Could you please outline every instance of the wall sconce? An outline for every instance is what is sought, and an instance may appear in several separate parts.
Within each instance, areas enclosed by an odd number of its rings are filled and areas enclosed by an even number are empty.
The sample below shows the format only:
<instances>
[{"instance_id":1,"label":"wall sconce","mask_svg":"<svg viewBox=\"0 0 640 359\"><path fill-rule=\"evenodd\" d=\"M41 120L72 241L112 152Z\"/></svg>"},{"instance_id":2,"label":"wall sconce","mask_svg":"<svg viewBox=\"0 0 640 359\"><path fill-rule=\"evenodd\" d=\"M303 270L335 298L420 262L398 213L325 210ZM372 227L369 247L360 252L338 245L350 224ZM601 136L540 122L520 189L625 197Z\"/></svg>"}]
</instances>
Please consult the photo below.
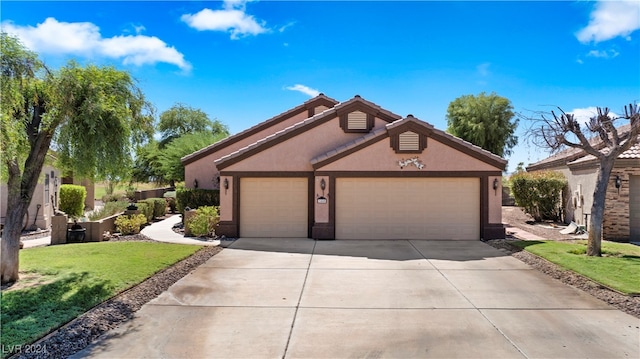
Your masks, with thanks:
<instances>
[{"instance_id":1,"label":"wall sconce","mask_svg":"<svg viewBox=\"0 0 640 359\"><path fill-rule=\"evenodd\" d=\"M493 182L493 188L496 194L497 194L497 190L499 186L499 182L497 178L495 178Z\"/></svg>"},{"instance_id":2,"label":"wall sconce","mask_svg":"<svg viewBox=\"0 0 640 359\"><path fill-rule=\"evenodd\" d=\"M225 178L223 182L224 189L227 190L229 186L229 183L228 178Z\"/></svg>"},{"instance_id":3,"label":"wall sconce","mask_svg":"<svg viewBox=\"0 0 640 359\"><path fill-rule=\"evenodd\" d=\"M326 182L324 178L322 178L320 182L320 187L322 191L323 194L322 194L324 197L324 193L326 186Z\"/></svg>"},{"instance_id":4,"label":"wall sconce","mask_svg":"<svg viewBox=\"0 0 640 359\"><path fill-rule=\"evenodd\" d=\"M616 175L615 180L615 186L618 191L618 195L619 194L622 183L622 181L619 175Z\"/></svg>"},{"instance_id":5,"label":"wall sconce","mask_svg":"<svg viewBox=\"0 0 640 359\"><path fill-rule=\"evenodd\" d=\"M194 188L197 189L199 185L198 182L198 180L196 179L194 179L194 183L192 184L194 184Z\"/></svg>"}]
</instances>

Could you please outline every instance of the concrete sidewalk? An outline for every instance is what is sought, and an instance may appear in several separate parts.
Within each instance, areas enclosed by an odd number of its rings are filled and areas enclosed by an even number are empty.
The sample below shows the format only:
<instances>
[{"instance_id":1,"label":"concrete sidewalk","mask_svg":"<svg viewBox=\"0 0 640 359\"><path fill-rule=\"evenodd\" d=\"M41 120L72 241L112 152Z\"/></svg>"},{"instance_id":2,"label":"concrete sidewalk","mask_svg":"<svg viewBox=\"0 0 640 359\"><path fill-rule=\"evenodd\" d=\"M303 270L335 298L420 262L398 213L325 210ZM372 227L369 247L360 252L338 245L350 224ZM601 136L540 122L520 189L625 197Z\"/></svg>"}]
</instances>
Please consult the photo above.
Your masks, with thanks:
<instances>
[{"instance_id":1,"label":"concrete sidewalk","mask_svg":"<svg viewBox=\"0 0 640 359\"><path fill-rule=\"evenodd\" d=\"M367 358L628 358L640 358L640 321L579 290L556 281L503 252L478 241L315 241L307 239L243 239L238 240L143 307L132 320L109 332L97 342L73 357L116 358Z\"/></svg>"},{"instance_id":2,"label":"concrete sidewalk","mask_svg":"<svg viewBox=\"0 0 640 359\"><path fill-rule=\"evenodd\" d=\"M173 215L173 216L158 222L153 223L142 229L140 233L156 241L171 243L186 244L196 245L215 246L220 244L219 240L204 241L186 237L174 232L172 228L176 224L182 221L181 215Z\"/></svg>"}]
</instances>

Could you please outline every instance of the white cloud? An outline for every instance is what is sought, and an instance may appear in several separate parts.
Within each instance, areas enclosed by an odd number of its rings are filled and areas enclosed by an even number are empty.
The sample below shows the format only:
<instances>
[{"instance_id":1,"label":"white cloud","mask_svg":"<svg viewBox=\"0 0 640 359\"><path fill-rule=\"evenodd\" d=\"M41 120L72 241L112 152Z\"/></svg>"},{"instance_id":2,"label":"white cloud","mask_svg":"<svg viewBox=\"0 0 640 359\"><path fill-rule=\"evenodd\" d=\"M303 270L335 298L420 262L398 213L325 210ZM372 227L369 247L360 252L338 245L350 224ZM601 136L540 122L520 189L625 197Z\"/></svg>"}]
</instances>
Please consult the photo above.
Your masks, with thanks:
<instances>
[{"instance_id":1,"label":"white cloud","mask_svg":"<svg viewBox=\"0 0 640 359\"><path fill-rule=\"evenodd\" d=\"M602 58L606 58L606 59L610 58L614 58L618 56L619 54L620 53L615 50L612 49L608 50L592 50L588 52L586 56L591 57Z\"/></svg>"},{"instance_id":2,"label":"white cloud","mask_svg":"<svg viewBox=\"0 0 640 359\"><path fill-rule=\"evenodd\" d=\"M231 33L231 39L237 39L243 36L256 35L267 32L269 29L265 27L265 22L260 20L256 20L254 16L246 14L246 1L240 0L226 0L223 5L223 9L219 10L213 10L206 8L194 14L185 14L181 16L181 20L194 29L201 31L209 30L210 31L222 31Z\"/></svg>"},{"instance_id":3,"label":"white cloud","mask_svg":"<svg viewBox=\"0 0 640 359\"><path fill-rule=\"evenodd\" d=\"M619 36L629 39L629 35L640 28L640 1L636 0L629 0L625 1L599 1L595 6L590 16L590 20L587 26L576 33L577 39L583 43L606 41Z\"/></svg>"},{"instance_id":4,"label":"white cloud","mask_svg":"<svg viewBox=\"0 0 640 359\"><path fill-rule=\"evenodd\" d=\"M573 109L573 110L567 113L575 115L574 116L580 123L585 124L589 122L591 117L597 116L597 108L593 106L590 107ZM617 113L611 112L608 114L614 118L618 117Z\"/></svg>"},{"instance_id":5,"label":"white cloud","mask_svg":"<svg viewBox=\"0 0 640 359\"><path fill-rule=\"evenodd\" d=\"M296 91L303 93L311 97L314 97L319 95L321 93L317 90L304 85L298 84L293 85L295 86L290 86L286 87L287 90Z\"/></svg>"},{"instance_id":6,"label":"white cloud","mask_svg":"<svg viewBox=\"0 0 640 359\"><path fill-rule=\"evenodd\" d=\"M60 55L68 54L87 57L100 56L122 60L124 64L131 64L139 66L149 64L153 64L161 62L175 65L186 71L191 70L191 65L184 59L184 55L158 38L142 35L117 36L109 38L103 38L97 25L89 22L78 22L74 23L60 22L50 16L42 23L35 26L23 26L15 25L11 22L2 22L2 31L15 35L22 41L25 46L36 52Z\"/></svg>"}]
</instances>

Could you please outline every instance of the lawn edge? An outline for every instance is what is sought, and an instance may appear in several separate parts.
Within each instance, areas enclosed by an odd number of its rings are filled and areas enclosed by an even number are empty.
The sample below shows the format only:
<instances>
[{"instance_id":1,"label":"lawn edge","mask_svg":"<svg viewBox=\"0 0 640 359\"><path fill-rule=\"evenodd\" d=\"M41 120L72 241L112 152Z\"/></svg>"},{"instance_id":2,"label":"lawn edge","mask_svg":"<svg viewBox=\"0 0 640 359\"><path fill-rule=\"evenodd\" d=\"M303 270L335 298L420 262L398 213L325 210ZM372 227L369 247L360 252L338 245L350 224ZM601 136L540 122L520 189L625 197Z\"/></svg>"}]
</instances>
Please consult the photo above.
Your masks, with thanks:
<instances>
[{"instance_id":1,"label":"lawn edge","mask_svg":"<svg viewBox=\"0 0 640 359\"><path fill-rule=\"evenodd\" d=\"M192 254L173 264L156 272L141 282L126 289L90 309L73 319L48 333L36 341L24 345L36 348L46 348L40 354L32 353L27 354L21 353L16 353L6 357L11 359L22 358L68 357L86 348L95 340L110 330L133 318L134 314L144 305L155 298L176 282L194 270L199 266L221 251L223 247L213 246L204 246ZM62 341L58 338L61 334L69 339ZM132 295L137 298L130 300L126 298ZM108 321L108 325L102 325L104 321ZM160 282L159 286L156 282Z\"/></svg>"}]
</instances>

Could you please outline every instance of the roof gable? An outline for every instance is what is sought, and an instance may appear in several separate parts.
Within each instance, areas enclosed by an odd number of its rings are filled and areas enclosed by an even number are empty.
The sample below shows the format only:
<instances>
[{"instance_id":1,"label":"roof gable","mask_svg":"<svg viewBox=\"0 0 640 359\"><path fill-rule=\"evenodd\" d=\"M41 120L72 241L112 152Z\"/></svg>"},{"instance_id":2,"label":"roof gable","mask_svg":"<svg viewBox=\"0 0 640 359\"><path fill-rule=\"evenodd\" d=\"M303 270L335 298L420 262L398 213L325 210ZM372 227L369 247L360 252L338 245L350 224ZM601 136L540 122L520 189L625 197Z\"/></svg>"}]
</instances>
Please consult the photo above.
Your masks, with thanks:
<instances>
[{"instance_id":1,"label":"roof gable","mask_svg":"<svg viewBox=\"0 0 640 359\"><path fill-rule=\"evenodd\" d=\"M231 165L262 151L267 148L274 146L324 123L336 118L341 114L357 110L370 114L375 114L376 117L388 122L394 121L400 118L400 116L383 109L379 106L356 95L354 98L342 103L286 128L225 156L215 160L216 167L221 170Z\"/></svg>"},{"instance_id":2,"label":"roof gable","mask_svg":"<svg viewBox=\"0 0 640 359\"><path fill-rule=\"evenodd\" d=\"M226 138L201 149L181 158L183 165L186 165L233 144L243 140L261 131L265 130L290 118L306 111L309 118L315 115L314 111L316 107L323 106L332 108L339 102L322 94L319 95L307 101L302 104L258 124L248 129Z\"/></svg>"},{"instance_id":3,"label":"roof gable","mask_svg":"<svg viewBox=\"0 0 640 359\"><path fill-rule=\"evenodd\" d=\"M311 160L312 165L314 169L318 169L362 150L378 142L387 139L391 140L390 146L393 147L393 137L407 131L411 131L416 132L463 153L469 156L494 167L505 170L507 161L492 153L443 131L435 129L433 125L409 115L407 117L389 124L384 128L372 132L362 137L356 139L336 149L320 155Z\"/></svg>"}]
</instances>

